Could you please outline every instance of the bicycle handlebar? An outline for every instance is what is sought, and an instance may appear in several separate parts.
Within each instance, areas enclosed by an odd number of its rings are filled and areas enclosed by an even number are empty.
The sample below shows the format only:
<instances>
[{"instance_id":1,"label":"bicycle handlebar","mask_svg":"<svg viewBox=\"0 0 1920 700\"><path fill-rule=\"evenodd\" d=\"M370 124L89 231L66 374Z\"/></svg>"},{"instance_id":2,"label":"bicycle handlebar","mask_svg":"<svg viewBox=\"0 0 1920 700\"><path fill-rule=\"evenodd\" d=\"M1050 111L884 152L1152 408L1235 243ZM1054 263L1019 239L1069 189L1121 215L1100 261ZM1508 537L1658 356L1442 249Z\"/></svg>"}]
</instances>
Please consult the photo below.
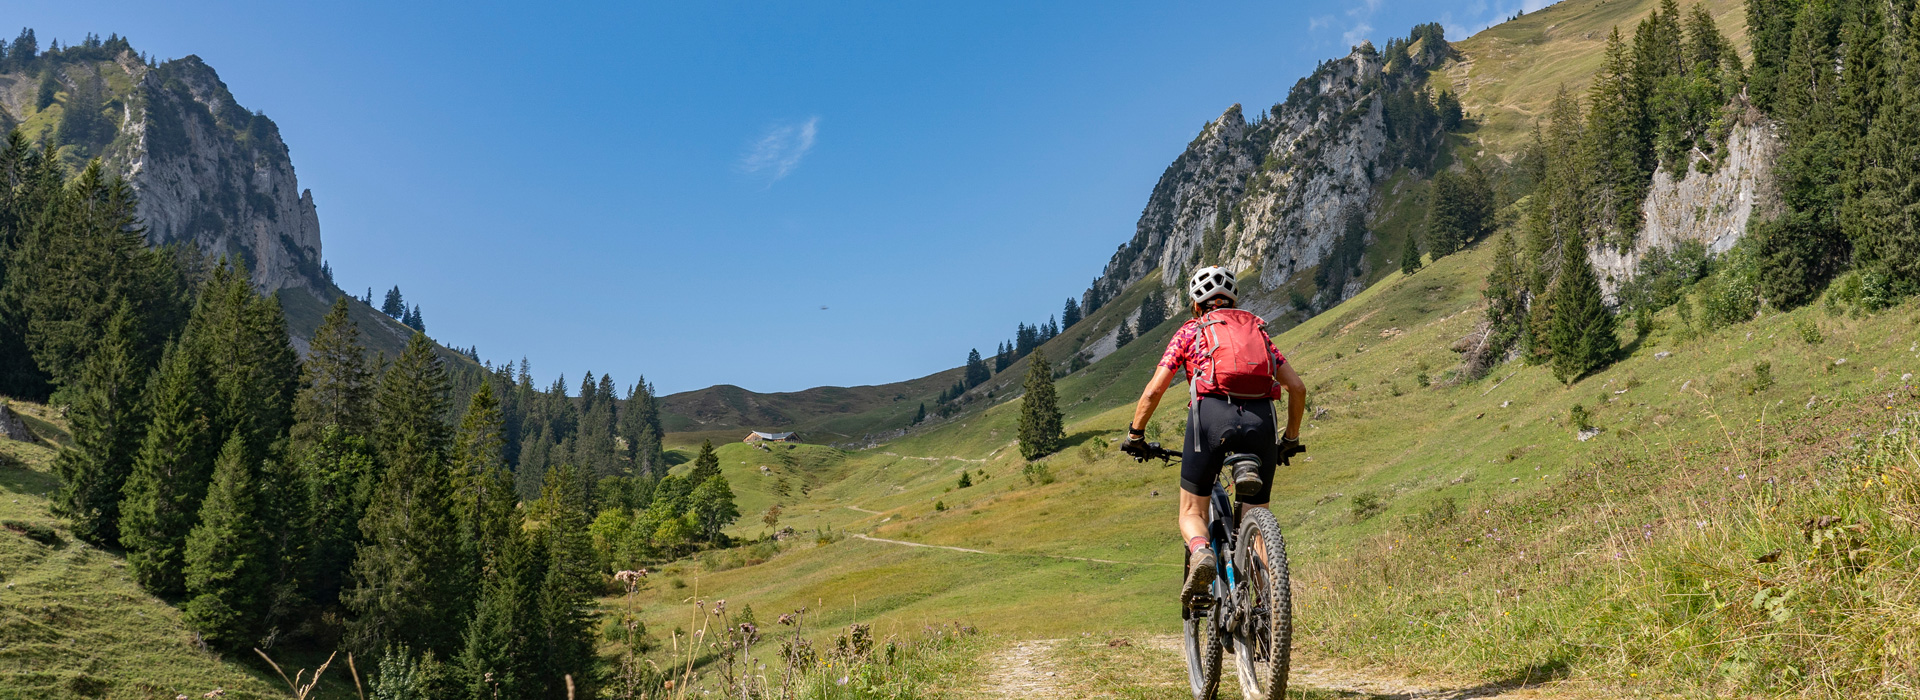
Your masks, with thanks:
<instances>
[{"instance_id":1,"label":"bicycle handlebar","mask_svg":"<svg viewBox=\"0 0 1920 700\"><path fill-rule=\"evenodd\" d=\"M1143 454L1130 454L1138 462L1143 462L1148 459L1157 458L1166 461L1182 459L1182 452L1165 449L1158 442L1147 443Z\"/></svg>"}]
</instances>

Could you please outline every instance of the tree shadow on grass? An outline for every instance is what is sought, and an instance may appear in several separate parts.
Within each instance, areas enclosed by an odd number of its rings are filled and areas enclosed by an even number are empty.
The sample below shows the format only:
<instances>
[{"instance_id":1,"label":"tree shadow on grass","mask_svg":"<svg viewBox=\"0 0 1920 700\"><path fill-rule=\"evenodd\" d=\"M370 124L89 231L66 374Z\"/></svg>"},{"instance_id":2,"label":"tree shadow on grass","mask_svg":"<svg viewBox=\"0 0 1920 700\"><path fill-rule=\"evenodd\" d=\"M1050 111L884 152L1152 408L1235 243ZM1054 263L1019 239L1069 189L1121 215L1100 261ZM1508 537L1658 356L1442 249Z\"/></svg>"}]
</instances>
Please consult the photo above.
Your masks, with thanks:
<instances>
[{"instance_id":1,"label":"tree shadow on grass","mask_svg":"<svg viewBox=\"0 0 1920 700\"><path fill-rule=\"evenodd\" d=\"M58 485L58 479L54 475L29 468L22 464L8 460L6 455L0 455L0 488L11 492L41 497L46 497L54 491Z\"/></svg>"}]
</instances>

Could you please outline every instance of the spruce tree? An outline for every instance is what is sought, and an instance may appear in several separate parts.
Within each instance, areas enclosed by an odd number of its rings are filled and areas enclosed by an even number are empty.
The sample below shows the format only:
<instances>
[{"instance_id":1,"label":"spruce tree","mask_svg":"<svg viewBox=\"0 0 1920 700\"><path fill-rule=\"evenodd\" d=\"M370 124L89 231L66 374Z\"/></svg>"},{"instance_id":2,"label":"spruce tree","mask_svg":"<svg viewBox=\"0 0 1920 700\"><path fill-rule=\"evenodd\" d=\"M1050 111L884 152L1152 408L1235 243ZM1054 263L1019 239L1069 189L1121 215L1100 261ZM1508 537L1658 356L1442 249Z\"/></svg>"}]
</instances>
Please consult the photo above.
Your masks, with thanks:
<instances>
[{"instance_id":1,"label":"spruce tree","mask_svg":"<svg viewBox=\"0 0 1920 700\"><path fill-rule=\"evenodd\" d=\"M1024 381L1025 396L1022 401L1021 420L1018 429L1018 439L1022 455L1030 462L1058 450L1064 437L1063 417L1058 405L1050 364L1043 352L1037 351L1030 356L1030 366Z\"/></svg>"},{"instance_id":2,"label":"spruce tree","mask_svg":"<svg viewBox=\"0 0 1920 700\"><path fill-rule=\"evenodd\" d=\"M1116 333L1116 348L1123 347L1133 341L1135 337L1134 330L1130 322L1123 319Z\"/></svg>"},{"instance_id":3,"label":"spruce tree","mask_svg":"<svg viewBox=\"0 0 1920 700\"><path fill-rule=\"evenodd\" d=\"M918 405L915 416L912 420L911 425L917 425L924 421L926 416L925 404L923 402Z\"/></svg>"},{"instance_id":4,"label":"spruce tree","mask_svg":"<svg viewBox=\"0 0 1920 700\"><path fill-rule=\"evenodd\" d=\"M176 596L186 591L183 574L185 541L196 520L211 472L213 457L213 398L205 380L207 364L192 351L176 343L165 352L159 369L146 390L149 425L123 491L120 532L129 567L143 587L161 596Z\"/></svg>"},{"instance_id":5,"label":"spruce tree","mask_svg":"<svg viewBox=\"0 0 1920 700\"><path fill-rule=\"evenodd\" d=\"M478 699L542 697L544 688L538 687L545 647L538 593L545 578L547 553L541 538L530 538L515 528L497 565L486 570L473 620L465 630L462 649L452 662L465 696Z\"/></svg>"},{"instance_id":6,"label":"spruce tree","mask_svg":"<svg viewBox=\"0 0 1920 700\"><path fill-rule=\"evenodd\" d=\"M1486 319L1489 326L1488 353L1496 357L1504 354L1521 340L1526 322L1525 287L1524 275L1516 244L1510 232L1502 230L1494 255L1494 266L1487 279L1488 284L1482 295L1487 300Z\"/></svg>"},{"instance_id":7,"label":"spruce tree","mask_svg":"<svg viewBox=\"0 0 1920 700\"><path fill-rule=\"evenodd\" d=\"M1062 315L1060 317L1060 325L1062 329L1070 328L1079 322L1082 317L1081 307L1076 299L1069 297L1065 303Z\"/></svg>"},{"instance_id":8,"label":"spruce tree","mask_svg":"<svg viewBox=\"0 0 1920 700\"><path fill-rule=\"evenodd\" d=\"M1619 350L1614 317L1604 304L1601 290L1583 246L1568 243L1565 247L1560 278L1553 292L1553 307L1550 332L1553 371L1560 380L1570 384L1589 373L1610 363Z\"/></svg>"},{"instance_id":9,"label":"spruce tree","mask_svg":"<svg viewBox=\"0 0 1920 700\"><path fill-rule=\"evenodd\" d=\"M721 474L718 456L710 439L704 441L693 463L692 469L687 476L687 480L691 485L696 486L711 478Z\"/></svg>"},{"instance_id":10,"label":"spruce tree","mask_svg":"<svg viewBox=\"0 0 1920 700\"><path fill-rule=\"evenodd\" d=\"M396 285L387 292L380 310L391 318L400 319L405 316L408 310L398 286Z\"/></svg>"},{"instance_id":11,"label":"spruce tree","mask_svg":"<svg viewBox=\"0 0 1920 700\"><path fill-rule=\"evenodd\" d=\"M1147 295L1143 300L1139 311L1136 330L1137 335L1143 335L1157 327L1166 320L1166 304L1156 291Z\"/></svg>"},{"instance_id":12,"label":"spruce tree","mask_svg":"<svg viewBox=\"0 0 1920 700\"><path fill-rule=\"evenodd\" d=\"M353 566L354 585L343 601L354 616L347 629L351 646L368 651L404 643L446 657L457 648L460 629L447 621L460 620L467 614L467 572L464 568L459 525L453 506L453 484L447 461L450 436L444 418L447 412L448 378L430 340L416 331L401 356L384 375L378 391L376 436L381 475L360 527L364 540Z\"/></svg>"},{"instance_id":13,"label":"spruce tree","mask_svg":"<svg viewBox=\"0 0 1920 700\"><path fill-rule=\"evenodd\" d=\"M133 469L133 463L144 435L146 421L140 396L146 377L133 355L133 320L131 306L123 300L106 328L102 342L85 363L73 388L74 400L70 413L72 446L62 451L53 464L60 483L53 500L53 512L68 519L76 536L93 544L112 546L118 544L121 492Z\"/></svg>"},{"instance_id":14,"label":"spruce tree","mask_svg":"<svg viewBox=\"0 0 1920 700\"><path fill-rule=\"evenodd\" d=\"M308 495L310 528L304 580L305 599L326 609L337 605L343 591L350 581L350 572L361 537L359 526L374 488L376 474L371 448L364 437L348 434L335 424L324 429L317 440L299 453L299 466Z\"/></svg>"},{"instance_id":15,"label":"spruce tree","mask_svg":"<svg viewBox=\"0 0 1920 700\"><path fill-rule=\"evenodd\" d=\"M239 429L252 460L264 459L276 441L286 437L293 421L292 403L299 387L299 360L291 347L285 319L277 298L263 297L252 288L246 269L236 262L225 262L215 267L204 287L181 341L188 350L206 361L214 400L214 434L223 436Z\"/></svg>"},{"instance_id":16,"label":"spruce tree","mask_svg":"<svg viewBox=\"0 0 1920 700\"><path fill-rule=\"evenodd\" d=\"M574 677L577 695L593 697L591 669L596 661L591 630L592 590L597 581L596 558L588 530L590 502L581 470L572 465L563 463L548 471L540 503L533 509L545 519L537 535L544 539L549 561L538 594L543 653L537 676L547 698L564 696L564 676Z\"/></svg>"},{"instance_id":17,"label":"spruce tree","mask_svg":"<svg viewBox=\"0 0 1920 700\"><path fill-rule=\"evenodd\" d=\"M1470 230L1477 227L1475 207L1470 201L1461 177L1449 171L1441 171L1432 178L1430 200L1426 220L1426 240L1429 251L1438 259L1458 251L1464 246L1470 235Z\"/></svg>"},{"instance_id":18,"label":"spruce tree","mask_svg":"<svg viewBox=\"0 0 1920 700\"><path fill-rule=\"evenodd\" d=\"M474 559L484 568L497 565L516 524L515 510L516 502L511 475L505 469L501 454L503 441L501 413L490 384L483 383L470 399L469 407L456 434L453 452L454 483L459 487L455 502L459 512L464 540Z\"/></svg>"},{"instance_id":19,"label":"spruce tree","mask_svg":"<svg viewBox=\"0 0 1920 700\"><path fill-rule=\"evenodd\" d=\"M658 472L663 472L665 465L661 440L662 433L657 400L651 387L642 376L630 389L620 415L620 435L626 439L634 472L638 475L658 476Z\"/></svg>"},{"instance_id":20,"label":"spruce tree","mask_svg":"<svg viewBox=\"0 0 1920 700\"><path fill-rule=\"evenodd\" d=\"M1410 232L1403 238L1403 245L1400 255L1400 269L1404 275L1411 275L1422 267L1421 253L1419 249L1416 236Z\"/></svg>"},{"instance_id":21,"label":"spruce tree","mask_svg":"<svg viewBox=\"0 0 1920 700\"><path fill-rule=\"evenodd\" d=\"M267 584L271 570L256 502L257 478L241 431L234 430L219 454L210 487L199 511L199 523L192 531L185 548L185 580L188 599L183 616L187 623L213 647L228 650L243 649L255 642L268 600Z\"/></svg>"},{"instance_id":22,"label":"spruce tree","mask_svg":"<svg viewBox=\"0 0 1920 700\"><path fill-rule=\"evenodd\" d=\"M971 349L964 365L964 383L969 388L979 385L990 379L991 373L977 349Z\"/></svg>"},{"instance_id":23,"label":"spruce tree","mask_svg":"<svg viewBox=\"0 0 1920 700\"><path fill-rule=\"evenodd\" d=\"M304 448L315 443L327 428L332 427L347 436L365 438L371 435L372 422L371 397L373 386L358 328L349 316L350 306L344 297L338 299L313 335L302 371L301 389L295 401L292 437L296 448Z\"/></svg>"}]
</instances>

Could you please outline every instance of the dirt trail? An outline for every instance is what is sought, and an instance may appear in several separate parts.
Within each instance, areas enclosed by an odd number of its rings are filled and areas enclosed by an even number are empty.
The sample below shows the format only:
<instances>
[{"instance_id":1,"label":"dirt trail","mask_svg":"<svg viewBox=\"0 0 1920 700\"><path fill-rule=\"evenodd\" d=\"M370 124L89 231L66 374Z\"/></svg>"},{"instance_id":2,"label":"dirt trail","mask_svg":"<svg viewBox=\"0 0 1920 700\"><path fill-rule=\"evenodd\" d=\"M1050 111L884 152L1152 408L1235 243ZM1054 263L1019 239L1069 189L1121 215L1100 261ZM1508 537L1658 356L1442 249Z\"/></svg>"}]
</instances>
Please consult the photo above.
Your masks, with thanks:
<instances>
[{"instance_id":1,"label":"dirt trail","mask_svg":"<svg viewBox=\"0 0 1920 700\"><path fill-rule=\"evenodd\" d=\"M1130 562L1093 558L1057 555L1009 553L987 551L950 546L928 544L872 537L862 534L854 534L855 538L868 541L914 547L939 549L970 554L1009 556L1030 556L1054 559L1133 566L1156 566L1181 567L1181 564L1146 562Z\"/></svg>"},{"instance_id":2,"label":"dirt trail","mask_svg":"<svg viewBox=\"0 0 1920 700\"><path fill-rule=\"evenodd\" d=\"M988 697L1017 699L1066 697L1065 688L1049 658L1062 639L1016 641L1005 651L997 654L985 689Z\"/></svg>"}]
</instances>

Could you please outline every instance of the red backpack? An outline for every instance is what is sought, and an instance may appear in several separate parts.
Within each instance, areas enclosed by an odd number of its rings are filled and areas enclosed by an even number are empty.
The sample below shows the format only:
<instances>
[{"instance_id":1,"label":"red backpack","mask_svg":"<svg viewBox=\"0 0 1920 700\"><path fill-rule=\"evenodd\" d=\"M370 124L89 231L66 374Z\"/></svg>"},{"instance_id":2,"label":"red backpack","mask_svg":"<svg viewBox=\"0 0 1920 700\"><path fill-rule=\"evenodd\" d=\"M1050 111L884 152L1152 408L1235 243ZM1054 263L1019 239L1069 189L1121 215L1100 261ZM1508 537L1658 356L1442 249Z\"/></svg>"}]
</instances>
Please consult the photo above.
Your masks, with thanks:
<instances>
[{"instance_id":1,"label":"red backpack","mask_svg":"<svg viewBox=\"0 0 1920 700\"><path fill-rule=\"evenodd\" d=\"M1268 349L1268 338L1263 320L1257 314L1234 308L1212 310L1200 317L1195 349L1198 355L1211 359L1206 376L1189 378L1196 394L1223 395L1236 398L1269 398L1275 386L1273 361Z\"/></svg>"}]
</instances>

